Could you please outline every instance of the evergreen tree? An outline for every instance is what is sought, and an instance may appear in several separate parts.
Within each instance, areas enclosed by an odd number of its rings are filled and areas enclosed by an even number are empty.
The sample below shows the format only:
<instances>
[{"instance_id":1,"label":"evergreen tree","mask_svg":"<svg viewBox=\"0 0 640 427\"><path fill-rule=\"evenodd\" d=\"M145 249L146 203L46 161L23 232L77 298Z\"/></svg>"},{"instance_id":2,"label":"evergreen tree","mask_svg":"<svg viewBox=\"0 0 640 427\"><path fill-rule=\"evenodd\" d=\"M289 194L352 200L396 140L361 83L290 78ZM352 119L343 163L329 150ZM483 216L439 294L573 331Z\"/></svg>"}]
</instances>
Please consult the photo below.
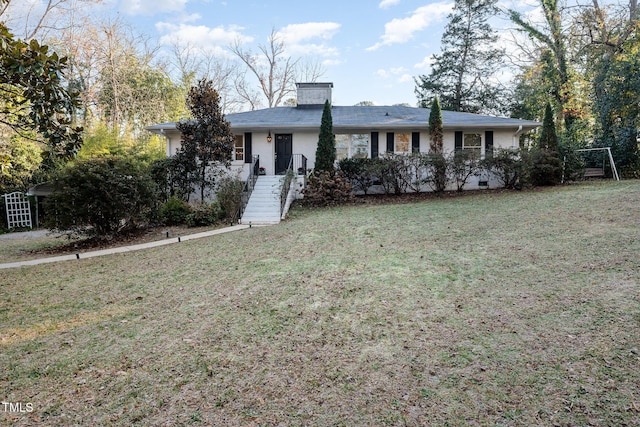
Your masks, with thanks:
<instances>
[{"instance_id":1,"label":"evergreen tree","mask_svg":"<svg viewBox=\"0 0 640 427\"><path fill-rule=\"evenodd\" d=\"M554 120L554 114L552 109L550 103L547 103L543 120L543 124L538 144L540 148L549 152L556 153L558 152L558 143Z\"/></svg>"},{"instance_id":2,"label":"evergreen tree","mask_svg":"<svg viewBox=\"0 0 640 427\"><path fill-rule=\"evenodd\" d=\"M557 137L553 111L550 104L547 102L540 138L538 142L538 147L531 150L531 154L532 166L530 179L532 184L537 186L556 185L561 182L562 174L562 163L558 156L558 141Z\"/></svg>"},{"instance_id":3,"label":"evergreen tree","mask_svg":"<svg viewBox=\"0 0 640 427\"><path fill-rule=\"evenodd\" d=\"M443 149L443 123L440 105L437 95L432 101L429 119L430 148L430 152L435 153L442 153Z\"/></svg>"},{"instance_id":4,"label":"evergreen tree","mask_svg":"<svg viewBox=\"0 0 640 427\"><path fill-rule=\"evenodd\" d=\"M331 110L331 106L328 100L325 103L322 116L318 143L316 151L315 172L326 171L333 172L336 158L335 136L333 130Z\"/></svg>"},{"instance_id":5,"label":"evergreen tree","mask_svg":"<svg viewBox=\"0 0 640 427\"><path fill-rule=\"evenodd\" d=\"M180 121L176 127L181 132L182 145L176 157L184 163L184 170L193 171L193 181L200 189L200 197L203 202L207 191L214 186L216 173L222 167L227 168L230 164L234 141L229 122L226 121L220 107L219 96L211 81L202 79L196 85L190 89L187 99L187 106L193 116L193 120Z\"/></svg>"},{"instance_id":6,"label":"evergreen tree","mask_svg":"<svg viewBox=\"0 0 640 427\"><path fill-rule=\"evenodd\" d=\"M502 90L499 86L491 82L491 78L500 67L500 62L504 55L504 50L496 48L497 34L488 23L488 19L498 14L497 0L456 0L453 13L449 15L449 22L442 36L441 55L434 55L434 62L430 75L422 75L417 78L415 92L421 106L427 107L428 100L438 95L442 106L445 110L469 112L494 112L503 110L500 100Z\"/></svg>"}]
</instances>

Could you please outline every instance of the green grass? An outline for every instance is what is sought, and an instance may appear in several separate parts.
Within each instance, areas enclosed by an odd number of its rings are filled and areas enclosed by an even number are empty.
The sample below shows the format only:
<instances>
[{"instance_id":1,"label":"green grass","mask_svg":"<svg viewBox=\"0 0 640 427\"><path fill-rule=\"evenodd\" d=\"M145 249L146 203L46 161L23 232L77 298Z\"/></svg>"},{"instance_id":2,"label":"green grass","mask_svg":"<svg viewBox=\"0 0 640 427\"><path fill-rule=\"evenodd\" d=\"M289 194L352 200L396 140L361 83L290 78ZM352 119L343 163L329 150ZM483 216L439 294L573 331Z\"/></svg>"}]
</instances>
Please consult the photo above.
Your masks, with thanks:
<instances>
[{"instance_id":1,"label":"green grass","mask_svg":"<svg viewBox=\"0 0 640 427\"><path fill-rule=\"evenodd\" d=\"M0 282L0 396L6 402L33 402L32 414L0 414L0 423L62 425L462 425L503 426L556 425L638 425L640 421L640 211L640 180L584 184L530 192L487 193L404 204L350 206L323 210L295 209L287 221L275 227L257 228L133 253L3 271Z\"/></svg>"}]
</instances>

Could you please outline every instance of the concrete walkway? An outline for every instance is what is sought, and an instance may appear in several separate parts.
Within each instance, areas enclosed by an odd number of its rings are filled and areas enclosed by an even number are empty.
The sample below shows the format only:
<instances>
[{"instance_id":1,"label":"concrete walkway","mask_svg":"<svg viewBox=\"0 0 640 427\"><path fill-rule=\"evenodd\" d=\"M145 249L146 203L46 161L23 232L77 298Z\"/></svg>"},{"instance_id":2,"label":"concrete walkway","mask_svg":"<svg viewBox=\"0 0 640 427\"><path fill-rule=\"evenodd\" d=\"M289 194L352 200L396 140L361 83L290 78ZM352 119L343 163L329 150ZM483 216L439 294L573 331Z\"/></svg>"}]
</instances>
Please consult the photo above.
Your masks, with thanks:
<instances>
[{"instance_id":1,"label":"concrete walkway","mask_svg":"<svg viewBox=\"0 0 640 427\"><path fill-rule=\"evenodd\" d=\"M113 254L135 251L150 248L211 236L240 230L250 228L250 225L237 225L228 227L189 235L150 242L141 244L117 247L106 249L59 256L0 264L0 269L14 268L18 267L35 265L63 261L77 260L82 259Z\"/></svg>"}]
</instances>

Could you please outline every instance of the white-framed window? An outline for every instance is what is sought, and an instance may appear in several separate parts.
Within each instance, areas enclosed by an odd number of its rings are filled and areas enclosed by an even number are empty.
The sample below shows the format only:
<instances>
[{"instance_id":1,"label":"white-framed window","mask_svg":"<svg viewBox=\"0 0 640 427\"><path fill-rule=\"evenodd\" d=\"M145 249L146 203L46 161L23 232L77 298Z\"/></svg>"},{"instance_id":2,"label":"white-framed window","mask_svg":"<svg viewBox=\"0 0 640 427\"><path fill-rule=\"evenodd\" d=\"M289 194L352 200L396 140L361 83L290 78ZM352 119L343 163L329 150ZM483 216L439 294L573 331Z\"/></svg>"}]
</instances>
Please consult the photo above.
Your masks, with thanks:
<instances>
[{"instance_id":1,"label":"white-framed window","mask_svg":"<svg viewBox=\"0 0 640 427\"><path fill-rule=\"evenodd\" d=\"M482 135L479 133L464 133L463 138L463 149L473 153L479 158L481 157L482 147Z\"/></svg>"},{"instance_id":2,"label":"white-framed window","mask_svg":"<svg viewBox=\"0 0 640 427\"><path fill-rule=\"evenodd\" d=\"M395 139L394 152L399 154L403 154L410 153L411 149L411 133L395 133Z\"/></svg>"},{"instance_id":3,"label":"white-framed window","mask_svg":"<svg viewBox=\"0 0 640 427\"><path fill-rule=\"evenodd\" d=\"M236 161L243 161L244 159L244 136L242 135L235 135L234 140L234 157Z\"/></svg>"},{"instance_id":4,"label":"white-framed window","mask_svg":"<svg viewBox=\"0 0 640 427\"><path fill-rule=\"evenodd\" d=\"M336 157L338 161L346 158L367 158L369 151L369 144L370 134L335 134L336 146Z\"/></svg>"}]
</instances>

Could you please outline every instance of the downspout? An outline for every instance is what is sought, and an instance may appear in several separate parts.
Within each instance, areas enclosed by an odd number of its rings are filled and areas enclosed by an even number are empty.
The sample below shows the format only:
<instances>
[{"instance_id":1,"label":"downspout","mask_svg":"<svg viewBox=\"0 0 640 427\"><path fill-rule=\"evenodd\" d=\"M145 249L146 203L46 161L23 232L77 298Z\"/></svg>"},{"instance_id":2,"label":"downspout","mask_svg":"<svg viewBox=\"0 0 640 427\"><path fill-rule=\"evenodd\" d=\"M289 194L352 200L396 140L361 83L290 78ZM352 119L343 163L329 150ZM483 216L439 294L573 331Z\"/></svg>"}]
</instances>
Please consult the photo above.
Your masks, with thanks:
<instances>
[{"instance_id":1,"label":"downspout","mask_svg":"<svg viewBox=\"0 0 640 427\"><path fill-rule=\"evenodd\" d=\"M519 146L519 137L521 134L523 130L523 125L519 125L518 129L517 130L513 136L513 141L512 148L518 148Z\"/></svg>"}]
</instances>

